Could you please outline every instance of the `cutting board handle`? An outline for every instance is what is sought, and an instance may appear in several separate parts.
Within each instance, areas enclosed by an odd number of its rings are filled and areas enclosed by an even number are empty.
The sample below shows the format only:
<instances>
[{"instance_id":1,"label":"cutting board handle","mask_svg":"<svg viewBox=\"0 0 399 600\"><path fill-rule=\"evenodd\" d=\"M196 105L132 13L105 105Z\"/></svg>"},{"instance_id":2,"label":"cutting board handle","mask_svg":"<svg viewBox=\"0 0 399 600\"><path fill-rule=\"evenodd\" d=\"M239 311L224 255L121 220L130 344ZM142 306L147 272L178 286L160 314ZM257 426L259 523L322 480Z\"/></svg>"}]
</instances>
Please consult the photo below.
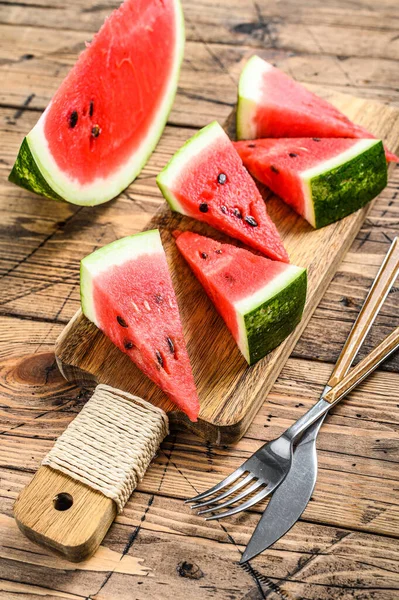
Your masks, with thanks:
<instances>
[{"instance_id":1,"label":"cutting board handle","mask_svg":"<svg viewBox=\"0 0 399 600\"><path fill-rule=\"evenodd\" d=\"M67 559L74 562L79 562L89 557L95 552L116 516L117 510L115 502L101 493L66 475L47 466L41 466L30 483L20 494L14 506L14 516L21 531L31 540L60 553Z\"/></svg>"},{"instance_id":2,"label":"cutting board handle","mask_svg":"<svg viewBox=\"0 0 399 600\"><path fill-rule=\"evenodd\" d=\"M161 410L130 394L101 385L97 387L92 397L58 440L29 484L20 494L14 506L14 515L19 528L28 538L59 553L70 561L79 562L91 556L97 549L113 521L142 477L168 431L167 415Z\"/></svg>"}]
</instances>

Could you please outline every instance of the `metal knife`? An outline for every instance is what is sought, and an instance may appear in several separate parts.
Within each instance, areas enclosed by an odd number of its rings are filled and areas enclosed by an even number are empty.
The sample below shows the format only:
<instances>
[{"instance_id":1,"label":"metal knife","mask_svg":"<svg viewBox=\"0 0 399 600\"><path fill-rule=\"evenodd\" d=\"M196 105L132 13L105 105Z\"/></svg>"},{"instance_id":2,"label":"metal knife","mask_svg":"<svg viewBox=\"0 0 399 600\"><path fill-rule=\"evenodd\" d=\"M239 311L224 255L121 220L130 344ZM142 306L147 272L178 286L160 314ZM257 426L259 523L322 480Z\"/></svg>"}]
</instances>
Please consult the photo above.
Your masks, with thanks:
<instances>
[{"instance_id":1,"label":"metal knife","mask_svg":"<svg viewBox=\"0 0 399 600\"><path fill-rule=\"evenodd\" d=\"M306 507L312 495L317 477L317 462L316 439L325 417L323 416L306 431L295 449L291 468L289 473L283 482L274 493L253 534L240 560L240 564L247 562L269 547L284 535L299 519ZM321 394L321 398L347 374L366 336L385 300L399 272L399 245L397 236L393 241L382 264L343 348L326 387Z\"/></svg>"}]
</instances>

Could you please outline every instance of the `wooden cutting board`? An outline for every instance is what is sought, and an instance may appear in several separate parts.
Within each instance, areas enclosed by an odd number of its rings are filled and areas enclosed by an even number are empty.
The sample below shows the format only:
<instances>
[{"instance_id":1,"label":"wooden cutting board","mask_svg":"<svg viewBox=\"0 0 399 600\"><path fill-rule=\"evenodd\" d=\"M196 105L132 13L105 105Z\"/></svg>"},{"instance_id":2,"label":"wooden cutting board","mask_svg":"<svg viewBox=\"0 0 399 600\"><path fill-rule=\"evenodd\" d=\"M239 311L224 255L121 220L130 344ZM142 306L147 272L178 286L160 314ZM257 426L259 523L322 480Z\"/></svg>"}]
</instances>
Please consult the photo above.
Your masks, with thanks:
<instances>
[{"instance_id":1,"label":"wooden cutting board","mask_svg":"<svg viewBox=\"0 0 399 600\"><path fill-rule=\"evenodd\" d=\"M196 231L223 241L223 237L210 227L172 212L165 203L149 223L147 229L159 228L167 256L178 301L186 339L200 398L201 408L199 421L194 424L178 411L158 388L142 375L128 357L117 349L104 335L79 312L72 319L56 343L56 355L59 367L66 378L82 387L92 387L98 383L105 383L140 396L161 407L168 413L172 427L191 429L208 441L218 444L230 444L241 438L265 399L322 296L344 255L350 246L370 209L371 204L341 221L319 230L315 230L277 198L263 190L267 202L268 210L282 237L292 263L308 268L308 295L302 321L289 338L265 358L252 367L248 367L226 327L187 265L176 249L172 233L175 229ZM349 117L386 141L392 151L397 151L399 143L399 110L379 103L332 92L327 98ZM226 124L226 129L234 136L234 114Z\"/></svg>"}]
</instances>

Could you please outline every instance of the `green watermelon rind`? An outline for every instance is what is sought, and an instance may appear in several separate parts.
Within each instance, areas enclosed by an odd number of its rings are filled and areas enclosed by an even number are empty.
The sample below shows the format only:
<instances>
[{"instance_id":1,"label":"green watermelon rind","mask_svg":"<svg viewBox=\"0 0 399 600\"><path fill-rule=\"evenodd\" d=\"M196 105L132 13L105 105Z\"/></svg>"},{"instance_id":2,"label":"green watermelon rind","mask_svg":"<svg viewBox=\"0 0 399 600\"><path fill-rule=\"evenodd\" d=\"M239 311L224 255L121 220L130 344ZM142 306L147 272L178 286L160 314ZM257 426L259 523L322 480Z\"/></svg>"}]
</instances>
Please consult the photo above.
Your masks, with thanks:
<instances>
[{"instance_id":1,"label":"green watermelon rind","mask_svg":"<svg viewBox=\"0 0 399 600\"><path fill-rule=\"evenodd\" d=\"M284 272L252 296L235 303L236 316L239 330L238 345L250 366L265 356L285 340L301 320L306 300L307 286L307 272L305 268L289 265Z\"/></svg>"},{"instance_id":2,"label":"green watermelon rind","mask_svg":"<svg viewBox=\"0 0 399 600\"><path fill-rule=\"evenodd\" d=\"M135 259L144 254L155 254L164 253L159 231L156 229L146 231L130 236L119 239L95 251L81 260L80 267L80 293L82 312L88 319L98 326L95 307L93 299L93 279L100 274L111 269L116 265L120 265L129 260Z\"/></svg>"},{"instance_id":3,"label":"green watermelon rind","mask_svg":"<svg viewBox=\"0 0 399 600\"><path fill-rule=\"evenodd\" d=\"M62 200L64 199L53 190L44 177L32 155L27 137L25 137L21 145L16 161L8 178L10 182L14 183L19 186L42 196L56 200Z\"/></svg>"},{"instance_id":4,"label":"green watermelon rind","mask_svg":"<svg viewBox=\"0 0 399 600\"><path fill-rule=\"evenodd\" d=\"M44 132L44 120L51 103L44 112L37 123L23 141L13 169L9 177L10 181L28 190L52 199L64 200L73 204L84 206L93 206L107 202L123 191L138 175L148 160L159 140L164 129L176 95L179 76L184 53L185 32L183 11L180 0L173 0L175 4L176 16L176 55L173 75L170 79L168 89L164 96L164 103L154 117L152 129L145 144L141 145L140 152L135 152L131 157L136 159L122 166L117 173L106 179L98 179L89 186L80 186L67 177L58 167L50 154Z\"/></svg>"},{"instance_id":5,"label":"green watermelon rind","mask_svg":"<svg viewBox=\"0 0 399 600\"><path fill-rule=\"evenodd\" d=\"M383 144L380 140L367 139L361 140L350 149L335 158L321 163L316 167L301 173L307 206L306 217L313 227L320 228L332 223L345 217L361 208L378 195L387 186L387 164Z\"/></svg>"},{"instance_id":6,"label":"green watermelon rind","mask_svg":"<svg viewBox=\"0 0 399 600\"><path fill-rule=\"evenodd\" d=\"M261 84L263 74L272 67L270 64L255 55L249 59L241 73L238 86L237 112L236 115L236 136L238 140L253 139L256 137L256 124L254 124L254 119L260 98Z\"/></svg>"},{"instance_id":7,"label":"green watermelon rind","mask_svg":"<svg viewBox=\"0 0 399 600\"><path fill-rule=\"evenodd\" d=\"M226 134L221 126L217 121L214 121L201 129L184 144L172 157L167 164L158 175L156 179L157 184L161 192L172 210L181 214L189 216L194 216L183 207L172 190L173 186L175 182L183 171L185 166L188 165L195 156L200 154L202 150L215 141L218 136L226 137Z\"/></svg>"}]
</instances>

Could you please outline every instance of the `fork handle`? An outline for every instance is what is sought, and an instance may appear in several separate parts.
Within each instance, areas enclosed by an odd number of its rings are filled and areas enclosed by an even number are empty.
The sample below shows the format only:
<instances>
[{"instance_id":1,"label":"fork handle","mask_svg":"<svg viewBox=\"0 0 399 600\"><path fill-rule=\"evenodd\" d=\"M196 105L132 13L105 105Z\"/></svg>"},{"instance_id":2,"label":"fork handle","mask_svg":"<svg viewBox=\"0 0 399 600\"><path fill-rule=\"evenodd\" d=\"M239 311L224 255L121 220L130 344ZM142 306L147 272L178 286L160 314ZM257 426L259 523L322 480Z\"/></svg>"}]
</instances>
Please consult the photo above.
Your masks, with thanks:
<instances>
[{"instance_id":1,"label":"fork handle","mask_svg":"<svg viewBox=\"0 0 399 600\"><path fill-rule=\"evenodd\" d=\"M353 368L350 373L343 378L336 386L332 388L310 409L292 425L289 427L283 435L287 438L295 442L298 437L311 425L317 420L324 415L336 404L340 401L352 390L381 364L390 355L399 348L399 326L386 338L366 357Z\"/></svg>"},{"instance_id":2,"label":"fork handle","mask_svg":"<svg viewBox=\"0 0 399 600\"><path fill-rule=\"evenodd\" d=\"M349 374L344 377L343 380L336 385L328 392L324 395L324 399L331 404L336 404L373 371L391 354L399 347L399 327L398 327L388 336L367 356L352 369Z\"/></svg>"},{"instance_id":3,"label":"fork handle","mask_svg":"<svg viewBox=\"0 0 399 600\"><path fill-rule=\"evenodd\" d=\"M343 348L328 382L328 384L331 388L337 385L346 375L371 326L399 272L399 244L398 237L395 237L374 281L372 286L355 323Z\"/></svg>"}]
</instances>

